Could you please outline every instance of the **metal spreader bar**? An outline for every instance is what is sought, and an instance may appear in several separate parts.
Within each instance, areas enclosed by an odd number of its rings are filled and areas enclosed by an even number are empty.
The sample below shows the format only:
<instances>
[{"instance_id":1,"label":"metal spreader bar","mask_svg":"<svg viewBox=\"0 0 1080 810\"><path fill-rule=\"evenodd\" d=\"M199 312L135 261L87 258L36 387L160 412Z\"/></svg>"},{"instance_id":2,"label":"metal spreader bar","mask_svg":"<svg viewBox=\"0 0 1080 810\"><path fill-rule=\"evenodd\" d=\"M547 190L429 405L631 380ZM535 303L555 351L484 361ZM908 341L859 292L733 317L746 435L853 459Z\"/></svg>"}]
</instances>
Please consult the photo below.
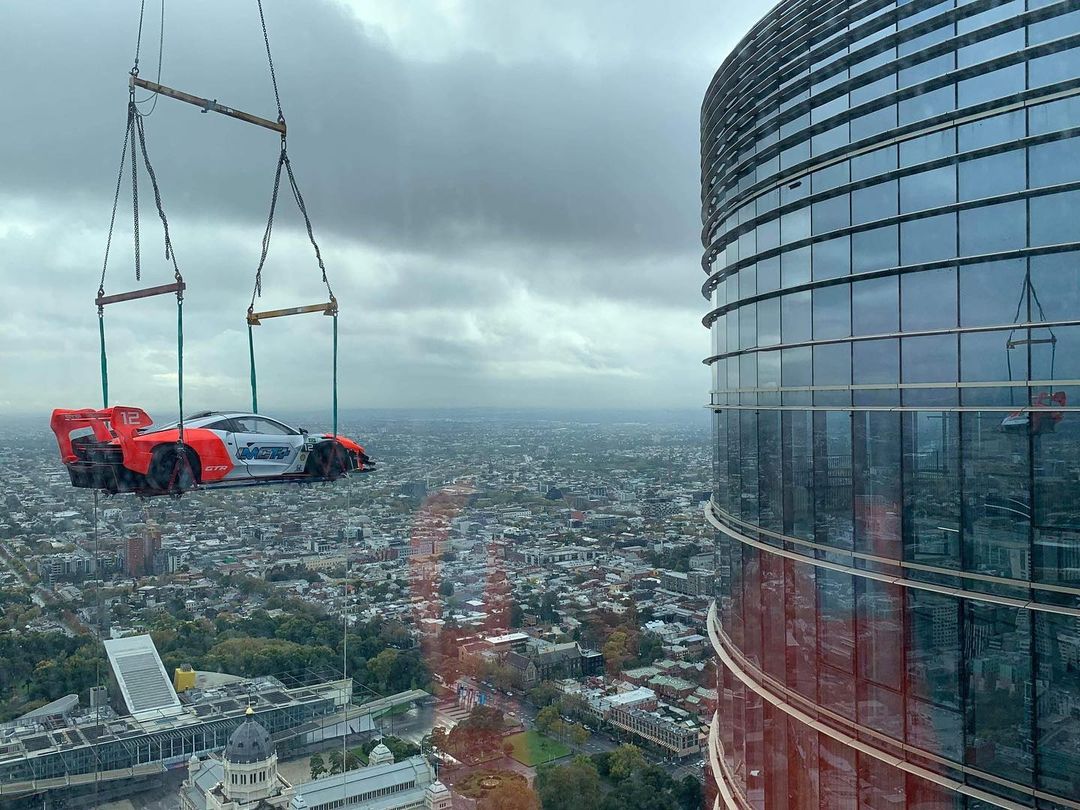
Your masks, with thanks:
<instances>
[{"instance_id":1,"label":"metal spreader bar","mask_svg":"<svg viewBox=\"0 0 1080 810\"><path fill-rule=\"evenodd\" d=\"M324 303L281 309L259 312L249 312L247 316L247 323L252 326L260 325L262 319L274 318L302 314L320 312L329 316L335 316L338 312L337 301L332 299L328 303Z\"/></svg>"},{"instance_id":2,"label":"metal spreader bar","mask_svg":"<svg viewBox=\"0 0 1080 810\"><path fill-rule=\"evenodd\" d=\"M100 294L95 300L95 306L100 307L114 303L134 300L172 293L182 293L186 288L186 284L182 281L127 292L108 295Z\"/></svg>"},{"instance_id":3,"label":"metal spreader bar","mask_svg":"<svg viewBox=\"0 0 1080 810\"><path fill-rule=\"evenodd\" d=\"M284 137L287 133L285 121L273 121L223 105L214 100L203 98L144 79L134 75L129 78L131 87L137 87L200 107L203 112L214 111L233 118L279 132Z\"/></svg>"}]
</instances>

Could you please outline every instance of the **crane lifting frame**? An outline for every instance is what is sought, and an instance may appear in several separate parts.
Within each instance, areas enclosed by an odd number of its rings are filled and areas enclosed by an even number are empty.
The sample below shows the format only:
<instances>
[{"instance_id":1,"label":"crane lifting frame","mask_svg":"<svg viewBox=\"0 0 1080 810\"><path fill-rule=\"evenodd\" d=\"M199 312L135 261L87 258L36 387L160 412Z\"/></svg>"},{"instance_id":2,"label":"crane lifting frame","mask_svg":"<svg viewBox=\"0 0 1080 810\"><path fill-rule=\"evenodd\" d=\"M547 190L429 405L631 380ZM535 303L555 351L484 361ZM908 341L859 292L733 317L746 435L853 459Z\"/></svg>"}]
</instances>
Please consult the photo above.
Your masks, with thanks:
<instances>
[{"instance_id":1,"label":"crane lifting frame","mask_svg":"<svg viewBox=\"0 0 1080 810\"><path fill-rule=\"evenodd\" d=\"M132 87L137 87L200 107L203 112L214 111L230 117L276 131L284 138L288 132L284 120L274 121L257 116L220 104L216 101L200 97L178 90L132 75L129 82Z\"/></svg>"}]
</instances>

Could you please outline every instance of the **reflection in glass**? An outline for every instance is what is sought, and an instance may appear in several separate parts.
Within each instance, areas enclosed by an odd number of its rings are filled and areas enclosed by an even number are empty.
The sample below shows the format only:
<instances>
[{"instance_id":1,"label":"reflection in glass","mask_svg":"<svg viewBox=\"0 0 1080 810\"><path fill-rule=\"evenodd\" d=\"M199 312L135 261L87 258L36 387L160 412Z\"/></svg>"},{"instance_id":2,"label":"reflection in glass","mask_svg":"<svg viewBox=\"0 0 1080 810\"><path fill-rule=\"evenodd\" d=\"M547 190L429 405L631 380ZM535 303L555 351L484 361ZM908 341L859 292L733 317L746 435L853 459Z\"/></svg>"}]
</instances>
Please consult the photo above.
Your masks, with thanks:
<instances>
[{"instance_id":1,"label":"reflection in glass","mask_svg":"<svg viewBox=\"0 0 1080 810\"><path fill-rule=\"evenodd\" d=\"M1031 699L1031 611L965 600L965 628L969 734L965 760L969 764L998 776L1026 783L1032 780Z\"/></svg>"},{"instance_id":2,"label":"reflection in glass","mask_svg":"<svg viewBox=\"0 0 1080 810\"><path fill-rule=\"evenodd\" d=\"M896 225L892 225L852 234L852 272L861 272L894 267L899 264L898 229Z\"/></svg>"},{"instance_id":3,"label":"reflection in glass","mask_svg":"<svg viewBox=\"0 0 1080 810\"><path fill-rule=\"evenodd\" d=\"M907 623L907 743L959 762L963 757L963 726L961 694L961 660L960 603L955 597L909 588L906 597Z\"/></svg>"},{"instance_id":4,"label":"reflection in glass","mask_svg":"<svg viewBox=\"0 0 1080 810\"><path fill-rule=\"evenodd\" d=\"M880 278L864 280L853 284L851 289L852 331L853 335L886 334L894 332L899 328L899 281L897 276L887 276Z\"/></svg>"},{"instance_id":5,"label":"reflection in glass","mask_svg":"<svg viewBox=\"0 0 1080 810\"><path fill-rule=\"evenodd\" d=\"M904 438L903 461L905 524L904 558L944 568L960 567L960 531L959 416L954 412L912 411L904 414Z\"/></svg>"},{"instance_id":6,"label":"reflection in glass","mask_svg":"<svg viewBox=\"0 0 1080 810\"><path fill-rule=\"evenodd\" d=\"M1003 413L988 411L962 413L961 444L964 494L962 516L964 558L968 570L1026 581L1029 577L1030 543L1029 437L1025 429L1011 430L1003 426Z\"/></svg>"},{"instance_id":7,"label":"reflection in glass","mask_svg":"<svg viewBox=\"0 0 1080 810\"><path fill-rule=\"evenodd\" d=\"M904 331L914 331L954 327L957 322L957 268L947 267L906 274L900 277L901 295L901 325Z\"/></svg>"}]
</instances>

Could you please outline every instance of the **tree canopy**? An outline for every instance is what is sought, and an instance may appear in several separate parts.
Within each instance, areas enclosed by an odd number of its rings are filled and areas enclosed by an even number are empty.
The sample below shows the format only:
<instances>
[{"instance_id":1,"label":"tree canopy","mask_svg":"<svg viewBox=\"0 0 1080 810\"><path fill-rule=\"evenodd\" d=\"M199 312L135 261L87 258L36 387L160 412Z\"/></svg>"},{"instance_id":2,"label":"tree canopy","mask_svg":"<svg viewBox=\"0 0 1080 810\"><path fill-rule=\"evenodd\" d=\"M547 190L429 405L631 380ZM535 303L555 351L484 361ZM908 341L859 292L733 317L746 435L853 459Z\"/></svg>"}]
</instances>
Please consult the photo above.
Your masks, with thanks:
<instances>
[{"instance_id":1,"label":"tree canopy","mask_svg":"<svg viewBox=\"0 0 1080 810\"><path fill-rule=\"evenodd\" d=\"M590 757L578 756L568 765L543 767L537 773L537 787L543 810L577 810L581 808L594 808L598 810L701 810L702 786L696 778L688 776L677 782L662 768L646 762L640 750L632 745L624 745L614 751L594 755Z\"/></svg>"}]
</instances>

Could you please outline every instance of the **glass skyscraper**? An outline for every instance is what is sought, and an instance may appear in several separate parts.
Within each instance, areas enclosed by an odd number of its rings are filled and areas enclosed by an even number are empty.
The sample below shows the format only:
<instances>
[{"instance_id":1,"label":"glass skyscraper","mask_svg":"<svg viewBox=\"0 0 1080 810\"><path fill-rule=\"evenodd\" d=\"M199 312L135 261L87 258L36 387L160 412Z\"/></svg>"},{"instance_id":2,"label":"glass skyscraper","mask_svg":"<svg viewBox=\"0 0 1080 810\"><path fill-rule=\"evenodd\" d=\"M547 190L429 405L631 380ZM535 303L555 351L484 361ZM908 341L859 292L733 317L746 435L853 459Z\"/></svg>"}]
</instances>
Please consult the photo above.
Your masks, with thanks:
<instances>
[{"instance_id":1,"label":"glass skyscraper","mask_svg":"<svg viewBox=\"0 0 1080 810\"><path fill-rule=\"evenodd\" d=\"M719 708L711 730L709 763L723 809L1080 808L1080 1L782 0L737 46L710 83L701 116L704 293L710 305L715 487L706 518L716 528L719 575L708 629L717 654Z\"/></svg>"}]
</instances>

